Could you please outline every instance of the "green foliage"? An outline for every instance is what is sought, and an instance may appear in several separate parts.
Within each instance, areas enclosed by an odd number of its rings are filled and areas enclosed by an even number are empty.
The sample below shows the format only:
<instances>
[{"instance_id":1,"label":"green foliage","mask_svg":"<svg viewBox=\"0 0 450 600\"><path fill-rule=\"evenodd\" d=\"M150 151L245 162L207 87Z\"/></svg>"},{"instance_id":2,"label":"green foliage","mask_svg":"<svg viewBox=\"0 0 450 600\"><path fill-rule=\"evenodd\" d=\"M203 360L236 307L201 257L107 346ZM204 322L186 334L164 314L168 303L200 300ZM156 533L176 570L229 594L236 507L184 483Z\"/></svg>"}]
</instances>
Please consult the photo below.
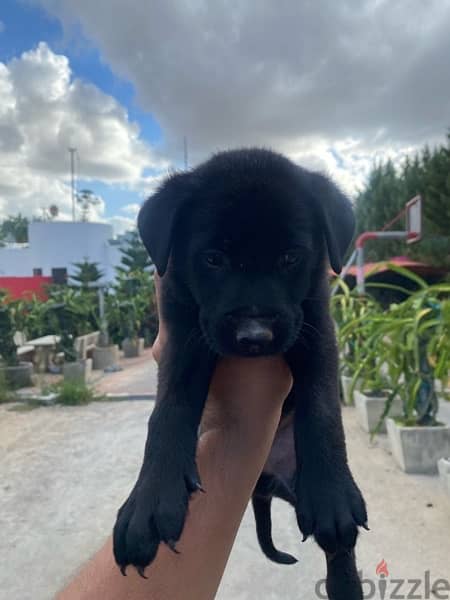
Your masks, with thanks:
<instances>
[{"instance_id":1,"label":"green foliage","mask_svg":"<svg viewBox=\"0 0 450 600\"><path fill-rule=\"evenodd\" d=\"M409 297L404 302L390 305L389 309L383 309L371 299L357 296L346 287L341 285L341 292L332 299L332 311L338 326L338 340L344 359L344 365L350 365L353 384L361 379L363 389L368 390L389 388L390 392L383 417L387 414L395 396L400 396L403 406L403 422L408 425L432 425L436 423L438 402L434 387L435 379L441 380L442 390L448 386L450 359L450 284L428 285L422 278L394 265L389 265L392 269L415 282L419 289L413 293L405 290Z\"/></svg>"},{"instance_id":2,"label":"green foliage","mask_svg":"<svg viewBox=\"0 0 450 600\"><path fill-rule=\"evenodd\" d=\"M13 311L6 299L6 296L0 299L0 355L3 363L9 366L14 366L18 364L17 349L14 340L15 326L13 316Z\"/></svg>"},{"instance_id":3,"label":"green foliage","mask_svg":"<svg viewBox=\"0 0 450 600\"><path fill-rule=\"evenodd\" d=\"M0 405L4 403L12 402L16 400L16 398L13 390L11 390L5 377L4 372L0 370Z\"/></svg>"},{"instance_id":4,"label":"green foliage","mask_svg":"<svg viewBox=\"0 0 450 600\"><path fill-rule=\"evenodd\" d=\"M153 275L150 271L151 261L137 231L129 232L127 245L121 248L121 265L116 268L117 279L114 285L106 297L106 312L109 332L114 342L118 343L126 338L133 339L143 336L147 344L151 343L156 336L158 327L156 309L154 298L154 288Z\"/></svg>"},{"instance_id":5,"label":"green foliage","mask_svg":"<svg viewBox=\"0 0 450 600\"><path fill-rule=\"evenodd\" d=\"M8 305L9 314L14 320L14 330L22 331L28 340L50 334L61 335L59 351L63 351L67 360L75 360L74 341L76 337L98 329L103 330L104 324L100 322L99 305L97 290L90 288L103 276L96 263L90 263L86 260L75 264L77 271L72 278L80 286L54 285L48 286L47 291L49 298L44 302L34 299L10 301ZM144 337L148 346L157 335L158 323L154 295L153 275L148 268L151 264L146 252L136 233L131 236L129 245L123 249L122 265L117 269L117 278L115 284L105 291L105 310L108 333L114 343L119 343L125 338ZM9 349L8 345L3 343L2 348ZM8 330L3 326L4 333Z\"/></svg>"},{"instance_id":6,"label":"green foliage","mask_svg":"<svg viewBox=\"0 0 450 600\"><path fill-rule=\"evenodd\" d=\"M106 312L109 332L114 342L118 343L125 338L143 337L150 341L156 337L157 329L157 318L154 297L154 286L153 277L148 271L137 270L128 274L123 271L118 271L116 283L106 297Z\"/></svg>"},{"instance_id":7,"label":"green foliage","mask_svg":"<svg viewBox=\"0 0 450 600\"><path fill-rule=\"evenodd\" d=\"M93 390L83 382L64 381L54 387L54 391L58 394L57 403L68 406L83 405L87 404L95 400L95 396Z\"/></svg>"},{"instance_id":8,"label":"green foliage","mask_svg":"<svg viewBox=\"0 0 450 600\"><path fill-rule=\"evenodd\" d=\"M19 213L17 216L10 216L0 224L0 240L11 239L18 243L24 243L28 242L28 228L29 222L28 218Z\"/></svg>"},{"instance_id":9,"label":"green foliage","mask_svg":"<svg viewBox=\"0 0 450 600\"><path fill-rule=\"evenodd\" d=\"M104 273L98 267L98 263L94 262L90 262L85 258L83 262L77 262L72 264L77 270L74 274L70 276L70 279L77 283L84 292L89 290L104 277Z\"/></svg>"},{"instance_id":10,"label":"green foliage","mask_svg":"<svg viewBox=\"0 0 450 600\"><path fill-rule=\"evenodd\" d=\"M366 187L357 197L355 208L358 233L370 230L379 230L402 210L406 202L419 193L423 198L423 240L407 247L402 241L367 242L366 247L366 256L368 260L382 260L400 254L435 265L450 267L450 133L446 144L431 150L426 145L421 152L407 158L400 170L396 171L391 161L375 165L369 177ZM401 220L394 228L403 229L405 221Z\"/></svg>"},{"instance_id":11,"label":"green foliage","mask_svg":"<svg viewBox=\"0 0 450 600\"><path fill-rule=\"evenodd\" d=\"M362 374L361 364L365 364L365 343L369 333L367 327L371 320L372 315L379 312L380 308L376 301L370 296L360 296L355 293L341 280L337 278L336 283L340 288L340 293L334 295L331 299L331 310L337 326L337 337L339 346L341 350L341 373L347 376L354 377L357 372L360 378ZM373 386L372 391L378 390L379 386Z\"/></svg>"},{"instance_id":12,"label":"green foliage","mask_svg":"<svg viewBox=\"0 0 450 600\"><path fill-rule=\"evenodd\" d=\"M121 266L117 268L118 272L124 274L129 274L138 271L143 271L149 268L152 264L147 252L138 234L137 229L128 233L128 242L126 246L119 248L122 255L121 260Z\"/></svg>"}]
</instances>

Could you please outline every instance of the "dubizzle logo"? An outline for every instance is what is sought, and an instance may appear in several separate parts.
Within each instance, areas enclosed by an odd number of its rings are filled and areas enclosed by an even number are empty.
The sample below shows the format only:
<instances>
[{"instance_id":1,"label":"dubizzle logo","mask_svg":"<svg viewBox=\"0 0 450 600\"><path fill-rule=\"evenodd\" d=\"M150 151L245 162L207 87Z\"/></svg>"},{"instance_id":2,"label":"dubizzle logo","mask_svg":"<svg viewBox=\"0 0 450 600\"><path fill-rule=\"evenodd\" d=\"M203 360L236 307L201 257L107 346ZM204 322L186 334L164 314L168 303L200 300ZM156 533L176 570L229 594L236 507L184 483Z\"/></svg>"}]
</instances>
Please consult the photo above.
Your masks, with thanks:
<instances>
[{"instance_id":1,"label":"dubizzle logo","mask_svg":"<svg viewBox=\"0 0 450 600\"><path fill-rule=\"evenodd\" d=\"M386 561L383 559L382 559L376 568L376 575L384 575L385 577L389 577L389 573Z\"/></svg>"},{"instance_id":2,"label":"dubizzle logo","mask_svg":"<svg viewBox=\"0 0 450 600\"><path fill-rule=\"evenodd\" d=\"M432 580L430 570L426 570L421 577L408 579L391 577L386 560L382 558L375 568L375 572L376 578L364 577L362 571L359 571L364 599L394 600L407 599L417 600L432 599L450 600L450 582L446 579L438 579ZM318 598L323 599L328 598L325 588L325 580L321 580L316 583L315 591Z\"/></svg>"},{"instance_id":3,"label":"dubizzle logo","mask_svg":"<svg viewBox=\"0 0 450 600\"><path fill-rule=\"evenodd\" d=\"M376 573L380 578L378 584L378 589L382 600L384 600L386 595L387 583L386 578L389 577L389 573L388 569L387 564L384 558L378 564L376 568Z\"/></svg>"}]
</instances>

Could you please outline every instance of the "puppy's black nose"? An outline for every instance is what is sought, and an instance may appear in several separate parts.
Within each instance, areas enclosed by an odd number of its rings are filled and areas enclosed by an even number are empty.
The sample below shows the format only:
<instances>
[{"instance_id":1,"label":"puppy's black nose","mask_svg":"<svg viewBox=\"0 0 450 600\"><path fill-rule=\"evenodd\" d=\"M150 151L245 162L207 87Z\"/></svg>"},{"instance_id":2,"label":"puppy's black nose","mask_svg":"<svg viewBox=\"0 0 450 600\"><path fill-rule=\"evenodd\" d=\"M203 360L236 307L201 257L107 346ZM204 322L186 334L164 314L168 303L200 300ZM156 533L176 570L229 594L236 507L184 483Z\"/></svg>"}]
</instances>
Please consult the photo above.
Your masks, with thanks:
<instances>
[{"instance_id":1,"label":"puppy's black nose","mask_svg":"<svg viewBox=\"0 0 450 600\"><path fill-rule=\"evenodd\" d=\"M240 348L244 351L253 354L263 351L273 340L274 336L273 331L269 323L263 320L254 318L246 318L241 320L236 329L236 340Z\"/></svg>"}]
</instances>

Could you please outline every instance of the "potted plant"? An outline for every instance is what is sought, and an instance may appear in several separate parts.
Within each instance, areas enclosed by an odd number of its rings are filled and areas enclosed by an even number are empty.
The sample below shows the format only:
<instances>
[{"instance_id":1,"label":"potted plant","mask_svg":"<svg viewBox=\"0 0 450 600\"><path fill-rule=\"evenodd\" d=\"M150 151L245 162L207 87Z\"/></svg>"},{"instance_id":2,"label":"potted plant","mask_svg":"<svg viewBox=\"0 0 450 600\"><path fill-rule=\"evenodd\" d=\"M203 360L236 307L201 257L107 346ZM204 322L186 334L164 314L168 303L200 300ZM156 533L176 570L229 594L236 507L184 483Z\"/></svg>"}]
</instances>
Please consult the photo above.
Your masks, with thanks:
<instances>
[{"instance_id":1,"label":"potted plant","mask_svg":"<svg viewBox=\"0 0 450 600\"><path fill-rule=\"evenodd\" d=\"M345 405L354 405L354 390L359 387L361 371L360 366L364 358L365 344L367 324L371 315L376 309L376 302L368 296L359 296L350 290L343 280L339 280L336 284L340 291L331 298L331 308L337 331L337 338L340 354L340 366L341 388Z\"/></svg>"},{"instance_id":2,"label":"potted plant","mask_svg":"<svg viewBox=\"0 0 450 600\"><path fill-rule=\"evenodd\" d=\"M386 433L386 417L396 417L402 415L402 404L399 396L389 389L389 385L387 380L378 369L375 378L370 378L369 374L363 378L360 389L354 389L354 400L359 422L363 430L373 435L379 433ZM388 406L388 410L386 412L386 406Z\"/></svg>"},{"instance_id":3,"label":"potted plant","mask_svg":"<svg viewBox=\"0 0 450 600\"><path fill-rule=\"evenodd\" d=\"M48 316L49 322L53 323L53 330L57 332L60 338L57 347L57 354L61 355L63 359L63 363L62 370L65 381L80 381L84 382L89 378L92 368L92 359L88 358L79 358L75 345L75 341L77 329L78 311L77 306L73 306L71 302L53 302L48 309L49 312Z\"/></svg>"},{"instance_id":4,"label":"potted plant","mask_svg":"<svg viewBox=\"0 0 450 600\"><path fill-rule=\"evenodd\" d=\"M107 311L114 311L117 303L115 297L106 297L107 302L105 307L105 299L104 288L99 288L99 325L100 333L97 345L93 352L93 369L114 370L118 369L119 357L119 349L117 345L111 342L108 327L108 322Z\"/></svg>"},{"instance_id":5,"label":"potted plant","mask_svg":"<svg viewBox=\"0 0 450 600\"><path fill-rule=\"evenodd\" d=\"M123 316L123 335L122 348L125 358L130 358L139 356L142 352L144 348L144 338L140 338L138 334L140 323L137 318L136 309L134 302L130 300L121 303L121 309Z\"/></svg>"},{"instance_id":6,"label":"potted plant","mask_svg":"<svg viewBox=\"0 0 450 600\"><path fill-rule=\"evenodd\" d=\"M450 427L438 421L436 417L438 410L438 397L435 390L435 379L447 378L448 364L444 358L450 356L450 319L449 300L441 300L442 294L450 294L450 284L441 284L430 286L420 278L413 276L419 281L421 289L400 305L392 305L389 311L391 315L388 339L389 351L387 355L392 388L401 396L404 414L398 419L387 418L387 429L394 458L404 471L410 473L436 473L438 459L450 455Z\"/></svg>"},{"instance_id":7,"label":"potted plant","mask_svg":"<svg viewBox=\"0 0 450 600\"><path fill-rule=\"evenodd\" d=\"M116 311L120 322L118 326L122 349L126 358L136 357L142 353L144 346L144 339L140 337L141 323L147 309L150 305L150 298L145 297L148 285L149 274L143 271L125 271L119 268L118 272L117 283L115 287Z\"/></svg>"},{"instance_id":8,"label":"potted plant","mask_svg":"<svg viewBox=\"0 0 450 600\"><path fill-rule=\"evenodd\" d=\"M8 306L5 296L0 306L0 376L10 388L15 388L26 387L32 385L31 377L33 372L33 367L32 363L19 361L17 354L17 348L14 339L14 335L15 331L12 305Z\"/></svg>"},{"instance_id":9,"label":"potted plant","mask_svg":"<svg viewBox=\"0 0 450 600\"><path fill-rule=\"evenodd\" d=\"M392 389L389 377L388 364L389 340L385 333L390 328L389 317L382 312L380 307L374 305L370 313L366 314L364 320L359 324L361 344L361 360L354 373L350 391L353 395L360 424L364 430L372 434L386 432L385 417L390 416L400 416L402 412L401 397ZM358 390L354 388L358 381Z\"/></svg>"}]
</instances>

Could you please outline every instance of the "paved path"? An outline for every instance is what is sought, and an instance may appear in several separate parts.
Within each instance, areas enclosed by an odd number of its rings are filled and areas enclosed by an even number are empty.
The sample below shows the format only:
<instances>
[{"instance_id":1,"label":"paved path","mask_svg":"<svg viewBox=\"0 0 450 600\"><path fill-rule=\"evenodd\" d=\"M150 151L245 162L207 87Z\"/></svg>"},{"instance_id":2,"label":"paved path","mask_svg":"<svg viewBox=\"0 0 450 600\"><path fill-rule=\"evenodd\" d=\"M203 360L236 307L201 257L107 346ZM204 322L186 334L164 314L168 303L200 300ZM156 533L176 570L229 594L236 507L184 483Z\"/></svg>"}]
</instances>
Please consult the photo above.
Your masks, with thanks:
<instances>
[{"instance_id":1,"label":"paved path","mask_svg":"<svg viewBox=\"0 0 450 600\"><path fill-rule=\"evenodd\" d=\"M48 407L26 412L10 412L6 406L0 408L0 600L49 600L82 563L100 546L111 531L117 509L130 490L141 462L146 432L146 423L153 402L101 402L82 407ZM344 412L350 459L354 473L364 492L369 506L371 533L362 533L358 547L359 564L365 575L376 581L375 567L384 557L393 578L421 578L426 570L431 570L431 578L450 577L450 503L440 490L437 478L408 476L398 471L389 455L379 443L372 445L357 425L355 411L347 408ZM252 515L248 510L242 525L217 600L313 600L315 583L325 574L322 555L312 541L301 545L293 514L288 506L277 501L274 508L275 538L280 547L297 555L301 561L294 567L272 565L262 555L257 545ZM140 380L143 384L148 373L152 382L145 391L154 392L154 363L144 361ZM111 376L110 383L124 383L124 372Z\"/></svg>"},{"instance_id":2,"label":"paved path","mask_svg":"<svg viewBox=\"0 0 450 600\"><path fill-rule=\"evenodd\" d=\"M95 384L96 390L100 393L121 393L132 392L133 394L148 393L156 393L156 371L155 364L152 357L151 349L145 349L142 355L136 358L126 359L121 357L120 364L124 370L112 373L105 373Z\"/></svg>"}]
</instances>

